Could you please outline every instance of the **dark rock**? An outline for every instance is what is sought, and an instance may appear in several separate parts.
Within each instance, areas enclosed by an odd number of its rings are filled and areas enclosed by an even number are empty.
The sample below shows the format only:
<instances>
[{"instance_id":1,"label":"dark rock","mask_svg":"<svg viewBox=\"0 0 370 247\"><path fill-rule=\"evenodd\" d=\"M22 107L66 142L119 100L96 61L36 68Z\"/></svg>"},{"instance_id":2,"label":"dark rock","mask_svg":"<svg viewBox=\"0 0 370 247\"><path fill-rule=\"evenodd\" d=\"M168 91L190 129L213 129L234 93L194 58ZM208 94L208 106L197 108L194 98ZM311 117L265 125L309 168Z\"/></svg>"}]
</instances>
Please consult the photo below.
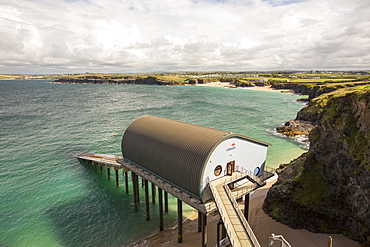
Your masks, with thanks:
<instances>
[{"instance_id":1,"label":"dark rock","mask_svg":"<svg viewBox=\"0 0 370 247\"><path fill-rule=\"evenodd\" d=\"M308 98L299 98L301 99L297 99L297 102L309 102Z\"/></svg>"},{"instance_id":2,"label":"dark rock","mask_svg":"<svg viewBox=\"0 0 370 247\"><path fill-rule=\"evenodd\" d=\"M157 79L157 78L149 76L149 77L142 78L138 78L135 80L135 84L139 84L154 85L163 85L164 83L158 80Z\"/></svg>"},{"instance_id":3,"label":"dark rock","mask_svg":"<svg viewBox=\"0 0 370 247\"><path fill-rule=\"evenodd\" d=\"M253 84L256 86L261 87L263 87L269 85L269 84L262 82L257 82L259 81L252 83Z\"/></svg>"},{"instance_id":4,"label":"dark rock","mask_svg":"<svg viewBox=\"0 0 370 247\"><path fill-rule=\"evenodd\" d=\"M189 79L188 82L188 84L193 85L197 84L199 82L197 80L193 79Z\"/></svg>"},{"instance_id":5,"label":"dark rock","mask_svg":"<svg viewBox=\"0 0 370 247\"><path fill-rule=\"evenodd\" d=\"M308 121L298 120L290 120L283 125L285 126L278 127L276 128L277 132L287 136L292 137L299 135L308 135L310 131L314 128L314 125L310 124L312 123Z\"/></svg>"}]
</instances>

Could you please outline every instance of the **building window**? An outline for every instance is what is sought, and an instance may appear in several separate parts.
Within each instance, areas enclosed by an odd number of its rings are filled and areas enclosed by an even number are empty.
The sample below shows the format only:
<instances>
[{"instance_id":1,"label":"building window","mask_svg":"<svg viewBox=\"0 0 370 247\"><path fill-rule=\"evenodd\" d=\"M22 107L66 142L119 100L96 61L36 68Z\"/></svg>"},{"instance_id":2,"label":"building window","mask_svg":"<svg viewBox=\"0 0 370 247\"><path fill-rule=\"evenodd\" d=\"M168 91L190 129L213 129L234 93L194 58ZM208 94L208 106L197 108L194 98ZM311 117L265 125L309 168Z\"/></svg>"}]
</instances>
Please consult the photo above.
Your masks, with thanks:
<instances>
[{"instance_id":1,"label":"building window","mask_svg":"<svg viewBox=\"0 0 370 247\"><path fill-rule=\"evenodd\" d=\"M217 176L219 176L221 174L222 170L222 166L221 165L217 165L214 171L214 175Z\"/></svg>"},{"instance_id":2,"label":"building window","mask_svg":"<svg viewBox=\"0 0 370 247\"><path fill-rule=\"evenodd\" d=\"M254 175L258 176L260 172L260 168L258 167L257 166L254 170Z\"/></svg>"}]
</instances>

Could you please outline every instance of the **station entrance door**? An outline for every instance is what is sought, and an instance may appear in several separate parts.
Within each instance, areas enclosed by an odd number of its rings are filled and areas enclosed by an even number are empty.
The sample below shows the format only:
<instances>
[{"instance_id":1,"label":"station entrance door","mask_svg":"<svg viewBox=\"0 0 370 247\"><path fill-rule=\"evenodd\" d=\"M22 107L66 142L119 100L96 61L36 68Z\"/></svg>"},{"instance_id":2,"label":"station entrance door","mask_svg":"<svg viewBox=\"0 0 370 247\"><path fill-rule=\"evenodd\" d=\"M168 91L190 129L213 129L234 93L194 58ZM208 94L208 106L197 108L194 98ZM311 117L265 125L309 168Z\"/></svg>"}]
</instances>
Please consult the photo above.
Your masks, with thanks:
<instances>
[{"instance_id":1,"label":"station entrance door","mask_svg":"<svg viewBox=\"0 0 370 247\"><path fill-rule=\"evenodd\" d=\"M225 175L230 175L230 177L235 170L235 160L227 163L226 172L227 174Z\"/></svg>"}]
</instances>

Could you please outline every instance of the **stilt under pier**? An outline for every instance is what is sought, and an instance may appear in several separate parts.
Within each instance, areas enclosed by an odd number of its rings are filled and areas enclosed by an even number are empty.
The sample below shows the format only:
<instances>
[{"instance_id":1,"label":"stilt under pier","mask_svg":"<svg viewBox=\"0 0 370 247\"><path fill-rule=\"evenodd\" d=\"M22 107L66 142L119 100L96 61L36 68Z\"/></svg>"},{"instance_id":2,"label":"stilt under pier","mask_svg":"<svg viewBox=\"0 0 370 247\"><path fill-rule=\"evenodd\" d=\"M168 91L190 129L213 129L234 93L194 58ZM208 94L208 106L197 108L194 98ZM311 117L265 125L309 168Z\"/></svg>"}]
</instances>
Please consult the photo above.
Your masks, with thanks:
<instances>
[{"instance_id":1,"label":"stilt under pier","mask_svg":"<svg viewBox=\"0 0 370 247\"><path fill-rule=\"evenodd\" d=\"M150 219L150 215L149 200L149 193L148 182L146 179L144 182L145 189L144 187L145 191L145 197L146 213L146 219L148 220Z\"/></svg>"},{"instance_id":2,"label":"stilt under pier","mask_svg":"<svg viewBox=\"0 0 370 247\"><path fill-rule=\"evenodd\" d=\"M206 228L207 222L207 215L203 214L200 215L202 215L201 218L201 229L202 227L201 235L202 233L201 240L201 247L206 247L207 243L207 226Z\"/></svg>"},{"instance_id":3,"label":"stilt under pier","mask_svg":"<svg viewBox=\"0 0 370 247\"><path fill-rule=\"evenodd\" d=\"M159 227L160 231L163 231L164 230L163 217L163 198L162 198L163 196L162 189L158 187L158 195L159 211Z\"/></svg>"},{"instance_id":4,"label":"stilt under pier","mask_svg":"<svg viewBox=\"0 0 370 247\"><path fill-rule=\"evenodd\" d=\"M199 210L198 213L198 232L201 232L202 227L201 229L202 215L202 214Z\"/></svg>"},{"instance_id":5,"label":"stilt under pier","mask_svg":"<svg viewBox=\"0 0 370 247\"><path fill-rule=\"evenodd\" d=\"M177 203L178 217L178 243L182 243L182 216L183 218L182 209L182 201L179 199L177 199Z\"/></svg>"},{"instance_id":6,"label":"stilt under pier","mask_svg":"<svg viewBox=\"0 0 370 247\"><path fill-rule=\"evenodd\" d=\"M111 167L107 166L107 173L108 179L109 181L111 177L110 174L110 168Z\"/></svg>"},{"instance_id":7,"label":"stilt under pier","mask_svg":"<svg viewBox=\"0 0 370 247\"><path fill-rule=\"evenodd\" d=\"M125 182L125 187L127 195L129 192L129 184L128 179L129 181L128 176L128 171L126 171L124 172Z\"/></svg>"},{"instance_id":8,"label":"stilt under pier","mask_svg":"<svg viewBox=\"0 0 370 247\"><path fill-rule=\"evenodd\" d=\"M165 190L164 195L164 205L165 203L164 211L167 212L168 212L168 194Z\"/></svg>"},{"instance_id":9,"label":"stilt under pier","mask_svg":"<svg viewBox=\"0 0 370 247\"><path fill-rule=\"evenodd\" d=\"M139 196L138 183L138 176L133 172L131 172L132 181L133 185L134 201L134 208L136 212L138 209Z\"/></svg>"},{"instance_id":10,"label":"stilt under pier","mask_svg":"<svg viewBox=\"0 0 370 247\"><path fill-rule=\"evenodd\" d=\"M154 183L153 182L151 187L152 189L152 203L155 203L156 199L155 200L156 194L156 188L155 190L156 187Z\"/></svg>"},{"instance_id":11,"label":"stilt under pier","mask_svg":"<svg viewBox=\"0 0 370 247\"><path fill-rule=\"evenodd\" d=\"M116 168L114 168L115 172L116 184L116 186L119 186L119 176L118 169Z\"/></svg>"}]
</instances>

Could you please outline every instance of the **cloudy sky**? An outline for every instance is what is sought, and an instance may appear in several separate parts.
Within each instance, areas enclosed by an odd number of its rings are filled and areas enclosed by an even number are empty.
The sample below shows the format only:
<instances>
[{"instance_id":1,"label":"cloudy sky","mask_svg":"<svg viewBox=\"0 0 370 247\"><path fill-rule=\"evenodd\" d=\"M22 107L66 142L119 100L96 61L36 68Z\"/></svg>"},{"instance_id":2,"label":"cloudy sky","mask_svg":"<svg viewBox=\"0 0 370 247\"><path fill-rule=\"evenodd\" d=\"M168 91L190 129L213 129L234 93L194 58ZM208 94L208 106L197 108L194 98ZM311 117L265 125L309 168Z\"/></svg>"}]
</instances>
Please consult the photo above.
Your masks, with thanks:
<instances>
[{"instance_id":1,"label":"cloudy sky","mask_svg":"<svg viewBox=\"0 0 370 247\"><path fill-rule=\"evenodd\" d=\"M298 69L326 69L337 70L345 69L370 70L370 0L156 0L0 0L0 73L34 73L120 72L195 71L232 71Z\"/></svg>"}]
</instances>

